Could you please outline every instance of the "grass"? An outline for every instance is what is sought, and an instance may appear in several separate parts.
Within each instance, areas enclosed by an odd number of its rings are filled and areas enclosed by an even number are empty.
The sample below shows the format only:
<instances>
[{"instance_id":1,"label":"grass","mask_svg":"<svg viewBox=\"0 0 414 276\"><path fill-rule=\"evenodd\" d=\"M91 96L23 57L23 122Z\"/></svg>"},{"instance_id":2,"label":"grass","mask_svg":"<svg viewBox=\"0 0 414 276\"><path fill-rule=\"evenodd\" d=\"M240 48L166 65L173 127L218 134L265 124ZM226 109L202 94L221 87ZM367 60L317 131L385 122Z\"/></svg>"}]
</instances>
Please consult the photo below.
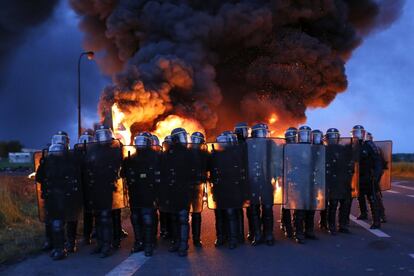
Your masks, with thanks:
<instances>
[{"instance_id":1,"label":"grass","mask_svg":"<svg viewBox=\"0 0 414 276\"><path fill-rule=\"evenodd\" d=\"M394 162L392 166L392 175L393 177L408 178L414 178L414 162Z\"/></svg>"},{"instance_id":2,"label":"grass","mask_svg":"<svg viewBox=\"0 0 414 276\"><path fill-rule=\"evenodd\" d=\"M33 164L31 163L11 163L7 160L9 159L3 159L5 160L0 160L0 170L2 169L9 168L13 169L22 168L33 168Z\"/></svg>"},{"instance_id":3,"label":"grass","mask_svg":"<svg viewBox=\"0 0 414 276\"><path fill-rule=\"evenodd\" d=\"M44 238L44 229L43 224L39 222L37 215L37 207L35 191L35 186L33 181L24 176L0 176L0 264L21 258L29 254L37 251L41 248L41 244Z\"/></svg>"}]
</instances>

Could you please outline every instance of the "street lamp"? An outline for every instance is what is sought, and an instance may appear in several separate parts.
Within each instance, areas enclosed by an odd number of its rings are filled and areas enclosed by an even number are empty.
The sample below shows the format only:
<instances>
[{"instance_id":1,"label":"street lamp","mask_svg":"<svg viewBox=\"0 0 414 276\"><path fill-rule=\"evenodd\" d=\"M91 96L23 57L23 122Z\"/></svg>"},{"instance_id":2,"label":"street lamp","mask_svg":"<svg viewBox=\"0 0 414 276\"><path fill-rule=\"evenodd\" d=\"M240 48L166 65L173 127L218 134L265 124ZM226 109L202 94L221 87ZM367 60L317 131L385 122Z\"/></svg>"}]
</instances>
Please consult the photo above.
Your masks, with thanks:
<instances>
[{"instance_id":1,"label":"street lamp","mask_svg":"<svg viewBox=\"0 0 414 276\"><path fill-rule=\"evenodd\" d=\"M81 60L83 56L87 56L88 59L91 60L94 58L94 52L90 51L86 52L84 52L80 54L78 62L78 136L79 138L82 134L81 117L81 92L80 73L81 75L80 70Z\"/></svg>"}]
</instances>

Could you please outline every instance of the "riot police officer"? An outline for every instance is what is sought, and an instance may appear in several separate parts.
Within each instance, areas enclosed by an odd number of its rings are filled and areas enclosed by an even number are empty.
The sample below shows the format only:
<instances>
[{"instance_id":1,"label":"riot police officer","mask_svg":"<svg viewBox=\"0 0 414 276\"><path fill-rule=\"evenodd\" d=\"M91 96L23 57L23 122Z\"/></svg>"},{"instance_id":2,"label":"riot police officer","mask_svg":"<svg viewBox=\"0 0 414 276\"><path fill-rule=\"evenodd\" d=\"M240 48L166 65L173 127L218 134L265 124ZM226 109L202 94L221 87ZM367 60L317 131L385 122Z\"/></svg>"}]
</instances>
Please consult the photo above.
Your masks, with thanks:
<instances>
[{"instance_id":1,"label":"riot police officer","mask_svg":"<svg viewBox=\"0 0 414 276\"><path fill-rule=\"evenodd\" d=\"M84 180L86 184L84 189L86 200L85 208L94 213L96 225L97 239L97 244L92 253L96 254L100 253L102 258L110 255L113 247L118 247L121 233L118 223L116 221L114 226L112 210L120 209L125 207L122 182L119 179L119 174L122 161L122 151L121 144L118 140L114 140L112 131L104 126L101 126L95 133L95 143L90 143L79 147L84 152Z\"/></svg>"},{"instance_id":2,"label":"riot police officer","mask_svg":"<svg viewBox=\"0 0 414 276\"><path fill-rule=\"evenodd\" d=\"M382 163L379 150L373 142L365 140L365 136L366 132L363 126L357 125L352 128L352 137L358 141L359 147L359 166L360 170L359 179L360 198L364 198L366 196L370 205L373 222L370 229L376 229L381 227L379 202L380 194L379 182L382 174ZM363 201L359 200L360 204L361 215L363 215Z\"/></svg>"},{"instance_id":3,"label":"riot police officer","mask_svg":"<svg viewBox=\"0 0 414 276\"><path fill-rule=\"evenodd\" d=\"M248 124L244 122L240 122L235 125L234 130L235 135L236 133L238 143L240 144L244 144L249 135L249 128ZM243 243L245 238L244 229L244 216L243 209L239 209L237 212L238 220L239 242ZM246 210L246 214L248 222L248 231L247 238L250 242L254 240L254 233L253 222L251 218L251 207L247 207Z\"/></svg>"},{"instance_id":4,"label":"riot police officer","mask_svg":"<svg viewBox=\"0 0 414 276\"><path fill-rule=\"evenodd\" d=\"M195 163L192 164L192 176L194 188L194 192L198 195L204 195L204 183L206 182L207 172L207 154L205 146L203 149L205 143L205 139L204 135L200 132L195 132L191 134L191 150L194 155L194 159ZM202 247L201 236L201 222L202 224L201 212L197 212L193 211L191 215L191 226L193 243L195 247ZM201 193L197 190L202 189Z\"/></svg>"},{"instance_id":5,"label":"riot police officer","mask_svg":"<svg viewBox=\"0 0 414 276\"><path fill-rule=\"evenodd\" d=\"M274 190L268 175L270 163L267 158L268 154L267 153L272 145L272 141L267 139L269 134L267 124L260 123L253 126L251 135L252 139L248 141L247 145L248 151L248 181L251 192L251 204L250 208L251 212L251 218L253 222L254 234L254 238L252 242L254 246L264 242L270 246L274 244L273 225L274 225L273 214L273 194Z\"/></svg>"},{"instance_id":6,"label":"riot police officer","mask_svg":"<svg viewBox=\"0 0 414 276\"><path fill-rule=\"evenodd\" d=\"M239 239L239 235L237 213L243 206L247 198L246 189L245 160L244 162L245 154L244 145L238 144L235 135L228 131L217 136L216 141L212 150L209 163L210 181L209 208L214 209L215 217L216 241L215 246L219 247L227 242L230 249L236 248Z\"/></svg>"},{"instance_id":7,"label":"riot police officer","mask_svg":"<svg viewBox=\"0 0 414 276\"><path fill-rule=\"evenodd\" d=\"M326 134L326 179L328 187L328 219L329 233L335 236L336 230L336 216L339 203L339 226L338 231L342 233L349 233L347 225L348 211L351 194L351 184L354 171L354 160L353 155L352 142L350 139L342 141L340 145L340 134L337 128L329 128Z\"/></svg>"},{"instance_id":8,"label":"riot police officer","mask_svg":"<svg viewBox=\"0 0 414 276\"><path fill-rule=\"evenodd\" d=\"M41 161L36 173L36 181L41 184L41 191L45 204L46 217L51 227L50 231L53 250L50 256L55 260L59 260L65 258L68 252L75 252L76 248L76 232L77 220L80 214L82 206L81 172L79 158L74 152L69 150L69 138L65 132L60 132L53 136L51 145L48 150L47 155L42 157ZM66 222L67 239L67 243L65 247L65 224Z\"/></svg>"},{"instance_id":9,"label":"riot police officer","mask_svg":"<svg viewBox=\"0 0 414 276\"><path fill-rule=\"evenodd\" d=\"M281 210L281 226L282 230L287 238L292 238L293 236L293 231L292 222L291 211L288 209L284 208L283 204ZM291 127L286 130L284 137L285 135L285 140L286 144L293 144L297 143L297 130L295 127Z\"/></svg>"},{"instance_id":10,"label":"riot police officer","mask_svg":"<svg viewBox=\"0 0 414 276\"><path fill-rule=\"evenodd\" d=\"M156 188L159 183L160 169L160 152L157 148L153 146L153 138L151 134L144 132L134 138L134 146L130 147L126 147L128 153L124 160L120 175L125 178L128 188L129 199L131 214L130 218L134 233L135 241L132 253L138 252L144 250L145 257L153 255L156 209ZM134 149L131 154L132 147Z\"/></svg>"},{"instance_id":11,"label":"riot police officer","mask_svg":"<svg viewBox=\"0 0 414 276\"><path fill-rule=\"evenodd\" d=\"M159 209L160 231L160 237L164 239L169 239L171 236L172 231L171 226L171 218L170 214ZM164 139L163 147L163 151L168 151L168 150L172 144L171 135L167 135Z\"/></svg>"}]
</instances>

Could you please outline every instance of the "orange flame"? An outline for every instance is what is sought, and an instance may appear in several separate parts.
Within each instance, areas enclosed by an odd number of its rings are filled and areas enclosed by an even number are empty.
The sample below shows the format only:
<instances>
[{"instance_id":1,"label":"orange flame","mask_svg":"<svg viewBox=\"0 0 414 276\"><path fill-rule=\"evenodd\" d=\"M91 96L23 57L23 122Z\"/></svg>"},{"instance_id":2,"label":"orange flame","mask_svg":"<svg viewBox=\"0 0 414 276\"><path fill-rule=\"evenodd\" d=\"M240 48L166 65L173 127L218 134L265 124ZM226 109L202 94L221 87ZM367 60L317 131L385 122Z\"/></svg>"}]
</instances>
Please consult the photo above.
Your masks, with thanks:
<instances>
[{"instance_id":1,"label":"orange flame","mask_svg":"<svg viewBox=\"0 0 414 276\"><path fill-rule=\"evenodd\" d=\"M130 125L126 123L125 116L125 114L121 111L120 110L117 104L115 103L112 107L112 121L114 134L116 139L118 139L125 145L130 145L131 143L131 136Z\"/></svg>"},{"instance_id":2,"label":"orange flame","mask_svg":"<svg viewBox=\"0 0 414 276\"><path fill-rule=\"evenodd\" d=\"M279 118L277 114L276 113L272 113L269 118L268 120L270 135L271 137L275 137L284 134L276 129L277 128L276 124L279 120Z\"/></svg>"},{"instance_id":3,"label":"orange flame","mask_svg":"<svg viewBox=\"0 0 414 276\"><path fill-rule=\"evenodd\" d=\"M161 141L163 141L166 136L170 135L172 130L176 128L181 127L185 129L190 134L197 131L204 133L205 133L205 131L201 125L200 123L195 120L188 118L184 118L177 115L169 115L165 120L161 121L159 121L156 125L156 129L153 133L158 136Z\"/></svg>"}]
</instances>

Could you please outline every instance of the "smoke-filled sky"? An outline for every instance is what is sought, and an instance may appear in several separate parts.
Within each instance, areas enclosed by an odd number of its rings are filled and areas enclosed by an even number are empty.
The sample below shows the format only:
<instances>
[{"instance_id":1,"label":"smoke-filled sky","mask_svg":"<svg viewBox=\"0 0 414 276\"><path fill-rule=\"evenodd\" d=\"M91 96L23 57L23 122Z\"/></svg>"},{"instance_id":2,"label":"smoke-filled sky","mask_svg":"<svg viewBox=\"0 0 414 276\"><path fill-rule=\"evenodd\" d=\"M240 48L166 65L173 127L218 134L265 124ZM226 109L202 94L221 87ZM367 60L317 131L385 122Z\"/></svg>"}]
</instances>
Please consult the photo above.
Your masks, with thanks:
<instances>
[{"instance_id":1,"label":"smoke-filled sky","mask_svg":"<svg viewBox=\"0 0 414 276\"><path fill-rule=\"evenodd\" d=\"M47 143L53 132L62 129L69 131L73 138L76 134L76 71L77 59L82 49L82 39L84 35L78 26L79 19L66 2L62 2L56 7L52 16L41 24L38 19L26 27L19 27L11 49L7 49L7 59L4 58L3 45L0 45L0 67L7 68L0 78L0 139L19 139L28 147L40 147ZM414 152L414 147L411 141L414 131L410 126L411 108L414 103L412 95L414 80L411 76L414 65L414 58L410 53L414 43L414 35L411 31L414 27L414 21L408 12L414 10L414 3L408 0L400 17L386 30L371 33L365 40L360 47L355 50L345 66L348 80L348 87L346 92L339 94L326 109L307 109L308 125L325 130L330 127L337 127L346 134L354 124L361 123L379 139L391 139L395 141L394 152ZM112 81L100 75L99 68L95 63L84 59L82 66L83 109L86 123L90 125L94 121L98 120L97 107L101 92ZM54 7L54 1L44 1L46 6ZM0 35L4 26L0 20ZM284 45L269 45L276 48ZM185 82L177 84L185 87Z\"/></svg>"}]
</instances>

